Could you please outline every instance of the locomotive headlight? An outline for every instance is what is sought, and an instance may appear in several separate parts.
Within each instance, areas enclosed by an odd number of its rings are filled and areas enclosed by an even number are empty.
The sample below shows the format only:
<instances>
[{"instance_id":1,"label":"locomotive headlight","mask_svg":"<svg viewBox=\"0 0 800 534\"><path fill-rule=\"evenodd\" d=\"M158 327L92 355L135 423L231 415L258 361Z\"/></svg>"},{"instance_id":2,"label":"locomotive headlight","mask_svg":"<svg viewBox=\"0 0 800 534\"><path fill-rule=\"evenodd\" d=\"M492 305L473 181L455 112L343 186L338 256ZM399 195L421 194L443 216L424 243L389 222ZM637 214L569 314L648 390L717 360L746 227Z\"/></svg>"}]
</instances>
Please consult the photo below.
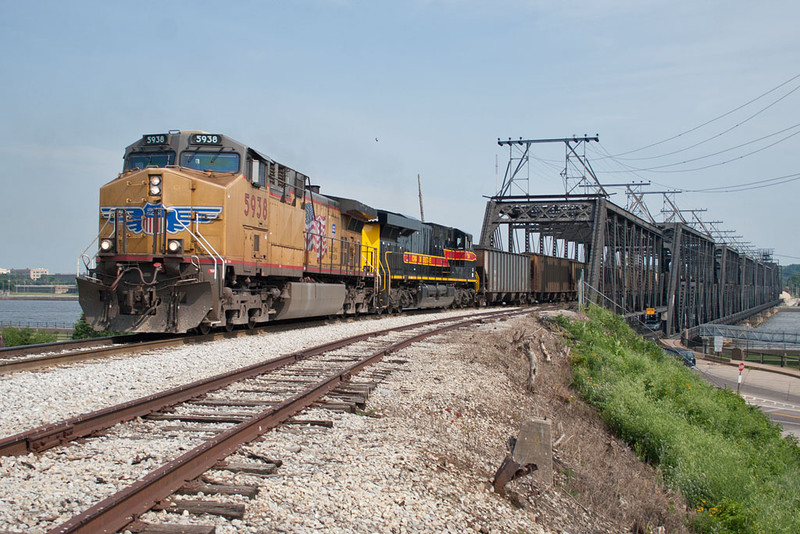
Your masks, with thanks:
<instances>
[{"instance_id":1,"label":"locomotive headlight","mask_svg":"<svg viewBox=\"0 0 800 534\"><path fill-rule=\"evenodd\" d=\"M161 195L162 189L162 175L149 175L149 193L154 196Z\"/></svg>"},{"instance_id":2,"label":"locomotive headlight","mask_svg":"<svg viewBox=\"0 0 800 534\"><path fill-rule=\"evenodd\" d=\"M101 252L111 252L113 249L113 244L114 246L113 240L109 239L102 239L99 243L99 247Z\"/></svg>"},{"instance_id":3,"label":"locomotive headlight","mask_svg":"<svg viewBox=\"0 0 800 534\"><path fill-rule=\"evenodd\" d=\"M168 241L167 246L168 252L173 254L182 252L183 248L183 239L172 239Z\"/></svg>"}]
</instances>

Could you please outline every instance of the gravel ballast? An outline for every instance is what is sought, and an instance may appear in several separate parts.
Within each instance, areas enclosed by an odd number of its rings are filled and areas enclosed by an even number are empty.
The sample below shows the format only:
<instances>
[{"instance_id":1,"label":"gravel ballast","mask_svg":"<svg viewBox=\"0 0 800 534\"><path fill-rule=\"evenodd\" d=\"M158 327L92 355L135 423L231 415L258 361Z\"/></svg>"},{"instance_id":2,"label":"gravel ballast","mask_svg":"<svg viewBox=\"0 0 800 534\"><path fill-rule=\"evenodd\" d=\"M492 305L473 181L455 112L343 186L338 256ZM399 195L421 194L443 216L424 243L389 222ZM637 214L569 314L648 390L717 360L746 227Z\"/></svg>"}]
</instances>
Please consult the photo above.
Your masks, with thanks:
<instances>
[{"instance_id":1,"label":"gravel ballast","mask_svg":"<svg viewBox=\"0 0 800 534\"><path fill-rule=\"evenodd\" d=\"M240 496L201 495L182 498L240 503L247 506L243 520L228 520L218 516L147 512L141 519L150 523L213 524L220 533L516 532L622 532L637 528L657 533L683 531L684 504L658 486L658 476L623 443L610 436L593 410L578 400L570 389L568 355L558 335L536 317L521 317L439 335L394 354L352 378L354 383L372 380L369 375L383 376L360 413L342 413L313 407L298 418L331 421L333 426L291 425L272 430L227 459L233 462L261 462L271 458L283 462L274 474L259 476L214 469L205 475L207 482L257 486L261 490L253 501ZM8 393L32 388L31 396L41 404L49 397L65 399L47 391L53 385L74 388L67 409L45 408L41 413L22 404L22 409L46 422L130 399L285 353L358 333L431 318L394 317L387 320L335 324L282 333L251 336L135 357L84 363L38 373L26 372L2 377L0 403L9 403L1 416L4 428L21 429L11 406L20 402ZM187 450L208 434L178 430L157 439L141 432L154 422L131 421L100 438L18 458L0 458L0 531L42 533L122 486L120 479L131 482L175 455L176 449ZM553 486L538 482L535 473L508 484L506 497L494 492L490 481L506 454L508 438L517 435L524 419L532 417L552 419L556 471ZM535 393L526 392L528 361L517 340L526 338L540 351ZM171 377L159 377L159 369L169 369ZM451 314L472 316L474 310Z\"/></svg>"},{"instance_id":2,"label":"gravel ballast","mask_svg":"<svg viewBox=\"0 0 800 534\"><path fill-rule=\"evenodd\" d=\"M45 424L135 399L190 382L340 338L440 318L475 315L476 310L460 310L432 315L418 315L335 323L323 326L221 340L212 343L165 349L129 356L106 358L40 370L18 372L0 376L0 436L7 436ZM485 314L494 310L480 311Z\"/></svg>"},{"instance_id":3,"label":"gravel ballast","mask_svg":"<svg viewBox=\"0 0 800 534\"><path fill-rule=\"evenodd\" d=\"M54 421L142 396L180 384L333 339L428 319L417 316L329 325L274 335L248 336L206 345L167 350L131 357L100 360L34 372L23 372L4 376L2 382L3 434L8 435L36 425ZM196 433L173 433L170 439L150 439L136 433L147 426L135 421L111 430L109 435L34 455L0 458L0 530L23 532L43 532L121 488L122 481L131 482L184 450L196 445L201 436ZM361 455L347 447L352 436L364 436L373 423L380 423L382 419L335 413L334 429L321 432L320 436L330 436L332 442L318 444L317 464L345 465ZM389 453L391 458L414 458L414 451L402 452L405 442L422 442L404 432L391 431L398 443L384 446L379 436L370 440L371 455ZM227 532L258 531L271 521L260 503L250 503L248 526L215 518ZM374 531L385 511L375 516L375 503L367 507L362 497L353 497L349 511L364 509L366 514L344 514L354 520L363 516L362 527ZM310 494L319 497L326 510L339 501L336 486L323 491L327 478L313 472L310 480L319 486ZM296 524L299 530L319 528L294 519L295 504L286 493L287 516L281 519L282 525ZM427 503L418 516L407 516L404 522L420 526L433 512L426 498L418 496L409 499ZM353 473L352 486L363 489L358 480L386 480L388 473L374 475ZM305 465L301 465L287 480L296 479L295 489L303 495ZM386 495L375 486L369 493L381 497L380 506L387 506ZM377 457L369 465L383 469L383 459ZM344 519L333 512L323 522ZM447 313L452 316L473 315L472 311ZM289 452L305 445L288 442ZM413 383L403 382L402 391L414 388ZM398 375L403 376L414 364L408 363ZM447 462L443 466L433 465L434 470L446 472ZM479 484L473 488L479 495L485 488ZM417 492L426 488L423 483L415 483ZM292 437L297 430L290 428L284 434ZM400 424L402 416L398 414L393 423ZM376 400L386 393L375 392ZM355 457L342 456L343 450ZM327 411L321 418L332 418ZM306 452L297 457L302 461ZM291 483L285 490L292 492Z\"/></svg>"}]
</instances>

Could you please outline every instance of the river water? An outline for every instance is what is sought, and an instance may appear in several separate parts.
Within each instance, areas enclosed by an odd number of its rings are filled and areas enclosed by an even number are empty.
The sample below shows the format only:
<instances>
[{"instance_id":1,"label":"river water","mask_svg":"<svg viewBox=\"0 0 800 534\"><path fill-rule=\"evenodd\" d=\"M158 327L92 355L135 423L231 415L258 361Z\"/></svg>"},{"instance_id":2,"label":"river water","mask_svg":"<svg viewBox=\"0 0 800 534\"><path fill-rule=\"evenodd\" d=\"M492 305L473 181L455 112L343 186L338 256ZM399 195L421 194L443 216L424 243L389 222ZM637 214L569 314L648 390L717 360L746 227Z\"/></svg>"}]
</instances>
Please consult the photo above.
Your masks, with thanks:
<instances>
[{"instance_id":1,"label":"river water","mask_svg":"<svg viewBox=\"0 0 800 534\"><path fill-rule=\"evenodd\" d=\"M791 332L793 333L800 332L800 310L798 311L780 311L765 321L757 327L757 330L773 332Z\"/></svg>"},{"instance_id":2,"label":"river water","mask_svg":"<svg viewBox=\"0 0 800 534\"><path fill-rule=\"evenodd\" d=\"M12 326L36 328L60 328L71 329L80 318L81 310L78 300L0 300L0 326Z\"/></svg>"}]
</instances>

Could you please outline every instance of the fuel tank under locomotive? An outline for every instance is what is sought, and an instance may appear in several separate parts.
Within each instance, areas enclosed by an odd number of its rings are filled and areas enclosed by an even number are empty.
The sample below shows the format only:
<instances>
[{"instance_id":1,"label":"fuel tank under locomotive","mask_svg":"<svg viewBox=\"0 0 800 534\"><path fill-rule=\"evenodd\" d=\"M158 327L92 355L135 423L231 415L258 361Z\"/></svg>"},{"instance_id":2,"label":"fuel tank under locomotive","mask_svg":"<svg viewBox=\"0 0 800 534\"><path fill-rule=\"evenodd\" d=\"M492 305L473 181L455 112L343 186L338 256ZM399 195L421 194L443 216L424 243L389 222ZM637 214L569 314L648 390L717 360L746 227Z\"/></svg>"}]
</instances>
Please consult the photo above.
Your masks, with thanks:
<instances>
[{"instance_id":1,"label":"fuel tank under locomotive","mask_svg":"<svg viewBox=\"0 0 800 534\"><path fill-rule=\"evenodd\" d=\"M446 285L419 285L417 292L417 307L422 308L432 308L449 307L455 302L455 287Z\"/></svg>"}]
</instances>

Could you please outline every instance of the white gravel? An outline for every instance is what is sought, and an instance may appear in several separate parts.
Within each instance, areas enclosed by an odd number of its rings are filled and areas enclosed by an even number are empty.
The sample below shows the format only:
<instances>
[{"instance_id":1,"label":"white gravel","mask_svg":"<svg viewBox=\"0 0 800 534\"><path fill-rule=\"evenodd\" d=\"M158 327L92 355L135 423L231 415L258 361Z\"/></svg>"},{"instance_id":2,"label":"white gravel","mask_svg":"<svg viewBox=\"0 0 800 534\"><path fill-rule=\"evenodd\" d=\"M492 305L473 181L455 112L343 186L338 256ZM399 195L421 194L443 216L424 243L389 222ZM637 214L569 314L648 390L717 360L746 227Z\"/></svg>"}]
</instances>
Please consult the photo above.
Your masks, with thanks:
<instances>
[{"instance_id":1,"label":"white gravel","mask_svg":"<svg viewBox=\"0 0 800 534\"><path fill-rule=\"evenodd\" d=\"M467 344L454 342L461 336L446 335L402 351L395 358L408 360L404 365L381 363L396 370L373 391L365 411L370 416L311 410L302 418L333 420L334 428L306 427L281 427L248 446L249 451L284 462L276 475L267 478L218 472L209 474L216 482L261 486L257 499L248 502L243 521L230 521L217 517L184 517L163 513L147 513L142 519L155 523L215 524L219 533L311 533L514 532L545 533L530 510L520 509L492 491L490 480L505 455L506 438L518 432L520 420L501 415L496 406L519 406L520 419L532 409L525 404L525 395L510 384L506 375L483 364L479 353L493 349L477 342ZM487 341L516 322L510 322L480 326L475 340Z\"/></svg>"},{"instance_id":2,"label":"white gravel","mask_svg":"<svg viewBox=\"0 0 800 534\"><path fill-rule=\"evenodd\" d=\"M465 316L496 311L492 310L459 310L429 316L401 316L376 320L364 320L335 323L324 326L222 340L206 344L159 350L141 354L80 362L42 370L24 371L0 376L0 436L7 436L42 425L138 398L177 386L326 342L359 334L439 318Z\"/></svg>"},{"instance_id":3,"label":"white gravel","mask_svg":"<svg viewBox=\"0 0 800 534\"><path fill-rule=\"evenodd\" d=\"M244 521L230 521L217 517L185 517L163 513L149 513L142 519L155 522L216 523L220 532L543 532L529 511L518 509L490 490L489 480L505 454L505 439L517 432L520 421L498 416L492 406L524 402L525 396L510 385L505 374L483 365L477 356L486 346L450 343L461 337L450 334L407 349L388 360L407 359L407 364L381 363L394 371L371 395L366 411L374 418L313 409L302 417L334 420L333 429L289 426L270 433L263 440L250 445L248 450L285 461L276 476L266 478L216 471L211 476L220 482L259 484L263 488L255 501L245 501L240 497L211 497L248 504ZM0 378L0 436L30 428L32 417L40 424L94 410L337 338L430 319L418 316L327 325L293 332L251 336L137 356L86 362L39 372L22 372ZM174 456L176 447L187 450L205 436L201 433L175 432L165 439L143 439L139 432L153 424L135 421L115 429L108 437L19 458L0 458L0 531L42 532L117 489L111 481L135 479ZM482 325L477 339L489 338L510 327L515 321ZM126 451L108 445L119 436L126 437ZM473 315L475 310L449 312L440 316ZM98 474L96 463L102 457L104 466Z\"/></svg>"}]
</instances>

